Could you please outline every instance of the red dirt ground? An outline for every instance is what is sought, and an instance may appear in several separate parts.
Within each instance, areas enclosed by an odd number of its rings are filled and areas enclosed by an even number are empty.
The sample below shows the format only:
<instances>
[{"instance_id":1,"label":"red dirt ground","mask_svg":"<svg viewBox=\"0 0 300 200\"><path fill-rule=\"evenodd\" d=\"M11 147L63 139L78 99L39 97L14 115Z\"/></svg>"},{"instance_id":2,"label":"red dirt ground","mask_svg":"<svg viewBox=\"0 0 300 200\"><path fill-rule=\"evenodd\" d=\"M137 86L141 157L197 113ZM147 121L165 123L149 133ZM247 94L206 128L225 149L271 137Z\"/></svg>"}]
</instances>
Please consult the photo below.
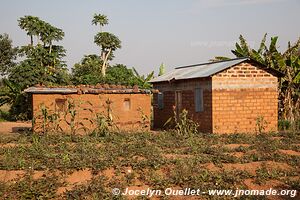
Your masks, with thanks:
<instances>
[{"instance_id":1,"label":"red dirt ground","mask_svg":"<svg viewBox=\"0 0 300 200\"><path fill-rule=\"evenodd\" d=\"M15 133L21 131L25 131L23 130L30 129L32 127L32 123L30 122L0 122L0 133Z\"/></svg>"}]
</instances>

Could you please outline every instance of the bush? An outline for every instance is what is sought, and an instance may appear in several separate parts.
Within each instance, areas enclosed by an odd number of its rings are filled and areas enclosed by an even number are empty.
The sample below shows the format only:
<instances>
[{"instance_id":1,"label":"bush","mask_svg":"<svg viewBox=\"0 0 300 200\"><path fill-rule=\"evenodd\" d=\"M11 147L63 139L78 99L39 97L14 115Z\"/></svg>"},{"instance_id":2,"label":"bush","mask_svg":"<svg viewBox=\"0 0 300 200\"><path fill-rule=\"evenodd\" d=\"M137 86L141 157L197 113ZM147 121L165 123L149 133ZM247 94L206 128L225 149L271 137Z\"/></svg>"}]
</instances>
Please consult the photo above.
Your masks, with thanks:
<instances>
[{"instance_id":1,"label":"bush","mask_svg":"<svg viewBox=\"0 0 300 200\"><path fill-rule=\"evenodd\" d=\"M188 115L188 111L184 109L178 116L174 108L174 116L168 119L166 123L165 122L165 126L169 124L169 125L174 126L175 133L178 135L189 136L193 135L198 133L198 129L199 125L191 119L190 119Z\"/></svg>"},{"instance_id":2,"label":"bush","mask_svg":"<svg viewBox=\"0 0 300 200\"><path fill-rule=\"evenodd\" d=\"M283 131L288 130L300 130L300 120L298 120L300 119L296 120L293 122L292 122L288 120L279 120L278 123L278 129L282 131L285 130Z\"/></svg>"},{"instance_id":3,"label":"bush","mask_svg":"<svg viewBox=\"0 0 300 200\"><path fill-rule=\"evenodd\" d=\"M281 130L289 130L291 126L291 125L290 121L286 120L279 120L278 123L278 129Z\"/></svg>"}]
</instances>

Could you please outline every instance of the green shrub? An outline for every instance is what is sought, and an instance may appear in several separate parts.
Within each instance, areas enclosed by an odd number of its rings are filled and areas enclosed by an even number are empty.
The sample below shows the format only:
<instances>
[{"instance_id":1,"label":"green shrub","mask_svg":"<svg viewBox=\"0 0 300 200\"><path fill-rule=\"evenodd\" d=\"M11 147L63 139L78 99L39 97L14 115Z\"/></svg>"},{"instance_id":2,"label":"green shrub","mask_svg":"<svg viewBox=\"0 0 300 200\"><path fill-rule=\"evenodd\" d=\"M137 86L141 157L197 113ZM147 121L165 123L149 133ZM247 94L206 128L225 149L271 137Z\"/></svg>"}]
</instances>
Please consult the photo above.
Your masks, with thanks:
<instances>
[{"instance_id":1,"label":"green shrub","mask_svg":"<svg viewBox=\"0 0 300 200\"><path fill-rule=\"evenodd\" d=\"M185 109L182 110L182 111L178 116L174 108L174 116L168 119L166 123L165 122L165 126L168 125L174 126L174 130L177 135L187 136L191 136L198 133L198 129L199 125L191 119L190 119L188 115L188 111Z\"/></svg>"},{"instance_id":2,"label":"green shrub","mask_svg":"<svg viewBox=\"0 0 300 200\"><path fill-rule=\"evenodd\" d=\"M281 130L289 130L291 126L291 125L290 121L286 120L279 120L278 123L278 129Z\"/></svg>"}]
</instances>

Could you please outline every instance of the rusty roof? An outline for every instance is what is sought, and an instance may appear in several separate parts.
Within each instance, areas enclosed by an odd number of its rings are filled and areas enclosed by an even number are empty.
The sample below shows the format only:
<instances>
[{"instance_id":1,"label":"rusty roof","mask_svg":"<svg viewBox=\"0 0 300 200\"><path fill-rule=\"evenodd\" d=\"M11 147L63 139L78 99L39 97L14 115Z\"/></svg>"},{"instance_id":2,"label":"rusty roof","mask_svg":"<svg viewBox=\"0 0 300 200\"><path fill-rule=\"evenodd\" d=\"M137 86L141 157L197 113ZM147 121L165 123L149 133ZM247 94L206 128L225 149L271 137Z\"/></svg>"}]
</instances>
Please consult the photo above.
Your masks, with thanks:
<instances>
[{"instance_id":1,"label":"rusty roof","mask_svg":"<svg viewBox=\"0 0 300 200\"><path fill-rule=\"evenodd\" d=\"M37 85L26 89L23 91L27 93L40 94L124 94L122 93L129 94L147 94L159 92L157 90L141 89L139 89L136 85L132 87L120 85L96 84L98 85L83 85L73 86L75 85L67 86L51 86Z\"/></svg>"},{"instance_id":2,"label":"rusty roof","mask_svg":"<svg viewBox=\"0 0 300 200\"><path fill-rule=\"evenodd\" d=\"M274 74L277 76L282 76L282 74L274 69L270 68L269 68L258 62L247 57L241 57L243 58L238 58L221 61L197 64L188 66L178 67L176 68L172 71L161 76L159 76L149 81L151 83L168 81L175 80L182 80L187 79L202 78L211 76L231 67L243 62L249 60L256 63L262 68L269 72Z\"/></svg>"}]
</instances>

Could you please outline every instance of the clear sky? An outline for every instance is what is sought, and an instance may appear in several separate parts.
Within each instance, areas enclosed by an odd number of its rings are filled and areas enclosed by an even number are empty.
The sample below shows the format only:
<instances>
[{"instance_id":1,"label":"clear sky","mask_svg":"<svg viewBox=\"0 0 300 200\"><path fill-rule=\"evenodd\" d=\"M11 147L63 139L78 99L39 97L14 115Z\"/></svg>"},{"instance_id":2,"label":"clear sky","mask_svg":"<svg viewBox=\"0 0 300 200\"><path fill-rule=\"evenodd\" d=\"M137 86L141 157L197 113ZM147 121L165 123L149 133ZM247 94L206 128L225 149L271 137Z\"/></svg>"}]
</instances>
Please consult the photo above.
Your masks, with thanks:
<instances>
[{"instance_id":1,"label":"clear sky","mask_svg":"<svg viewBox=\"0 0 300 200\"><path fill-rule=\"evenodd\" d=\"M221 55L233 57L229 50L234 49L234 43L238 40L239 34L243 34L251 45L257 48L265 32L270 36L279 36L279 43L280 49L285 49L288 41L295 42L300 35L300 0L294 0L85 0L1 0L0 9L0 33L8 33L16 46L28 44L29 39L24 31L18 27L17 19L25 15L37 16L53 25L62 29L65 33L65 37L61 44L68 50L66 59L69 69L75 63L80 61L84 54L99 54L99 49L93 42L94 35L98 32L98 27L92 26L91 21L94 13L99 13L107 15L110 23L104 30L113 33L119 37L122 42L122 48L115 53L114 63L121 63L135 68L142 73L148 73L153 70L158 71L159 66L163 61L168 71L178 66L204 62L216 56Z\"/></svg>"}]
</instances>

